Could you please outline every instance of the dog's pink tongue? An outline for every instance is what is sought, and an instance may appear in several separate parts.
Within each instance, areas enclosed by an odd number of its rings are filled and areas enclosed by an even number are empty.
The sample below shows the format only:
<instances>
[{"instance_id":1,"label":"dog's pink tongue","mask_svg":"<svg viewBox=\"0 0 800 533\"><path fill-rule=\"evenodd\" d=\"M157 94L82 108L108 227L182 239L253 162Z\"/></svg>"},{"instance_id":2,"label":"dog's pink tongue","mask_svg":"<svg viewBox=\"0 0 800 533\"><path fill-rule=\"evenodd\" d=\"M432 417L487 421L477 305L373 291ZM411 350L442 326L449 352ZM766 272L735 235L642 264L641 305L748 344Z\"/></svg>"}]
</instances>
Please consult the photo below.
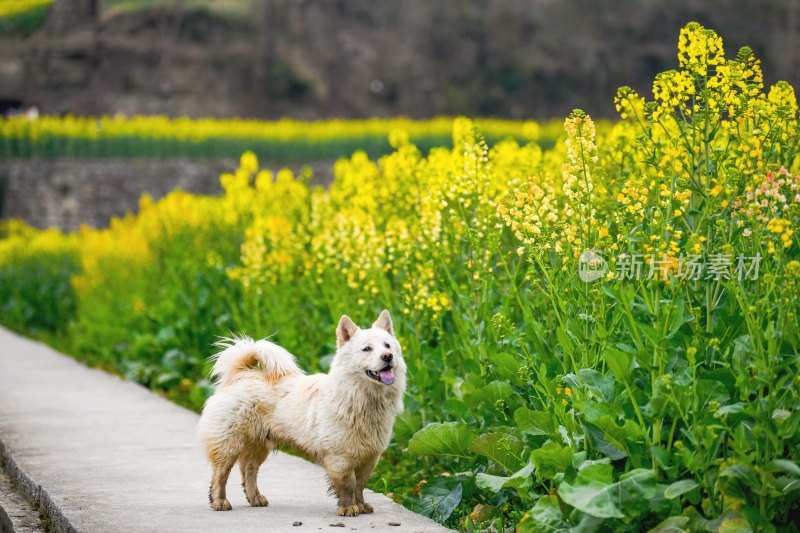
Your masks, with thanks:
<instances>
[{"instance_id":1,"label":"dog's pink tongue","mask_svg":"<svg viewBox=\"0 0 800 533\"><path fill-rule=\"evenodd\" d=\"M392 370L383 370L378 372L381 382L387 385L390 385L394 383L395 379L394 375Z\"/></svg>"}]
</instances>

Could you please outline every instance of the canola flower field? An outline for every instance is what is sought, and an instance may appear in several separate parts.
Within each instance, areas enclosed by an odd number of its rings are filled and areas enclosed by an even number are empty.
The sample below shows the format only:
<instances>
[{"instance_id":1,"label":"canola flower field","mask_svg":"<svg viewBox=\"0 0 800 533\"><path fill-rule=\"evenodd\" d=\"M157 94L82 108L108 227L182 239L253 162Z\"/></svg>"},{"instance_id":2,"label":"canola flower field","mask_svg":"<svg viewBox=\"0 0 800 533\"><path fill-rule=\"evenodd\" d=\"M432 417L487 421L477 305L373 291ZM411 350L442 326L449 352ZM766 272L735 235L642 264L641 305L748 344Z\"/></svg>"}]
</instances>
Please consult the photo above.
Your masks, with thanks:
<instances>
[{"instance_id":1,"label":"canola flower field","mask_svg":"<svg viewBox=\"0 0 800 533\"><path fill-rule=\"evenodd\" d=\"M393 151L387 139L391 132L400 129L408 133L412 142L425 154L430 148L450 145L452 118L441 117L428 120L414 120L405 118L349 120L336 119L312 122L284 119L276 121L233 119L208 119L170 118L162 116L104 117L48 116L33 118L21 115L0 119L0 156L17 158L34 157L142 157L151 158L180 157L203 158L238 157L245 151L252 151L259 157L273 161L299 161L333 159L361 150L373 158ZM542 124L536 122L499 119L481 119L476 121L490 145L507 138L551 144L563 129L558 121Z\"/></svg>"},{"instance_id":2,"label":"canola flower field","mask_svg":"<svg viewBox=\"0 0 800 533\"><path fill-rule=\"evenodd\" d=\"M796 531L800 505L800 261L800 168L797 100L791 86L783 82L764 88L759 61L747 47L726 59L721 37L693 22L680 31L677 69L656 76L652 102L623 86L615 99L621 120L599 133L589 115L576 109L563 123L564 133L552 147L506 139L489 148L479 126L464 118L452 123L452 148L434 148L424 155L402 128L390 134L392 152L375 160L362 151L336 163L334 182L326 189L308 186L303 177L260 170L257 155L246 152L237 171L221 176L224 194L215 198L175 192L157 203L143 197L140 212L112 222L111 228L68 234L6 222L0 242L0 315L7 325L42 337L82 359L125 375L198 410L209 393L207 355L216 336L232 331L274 337L311 370L325 369L333 352L335 320L345 311L362 324L384 307L393 310L410 373L406 410L370 484L411 508L461 530L576 531Z\"/></svg>"},{"instance_id":3,"label":"canola flower field","mask_svg":"<svg viewBox=\"0 0 800 533\"><path fill-rule=\"evenodd\" d=\"M2 0L0 3L0 35L15 32L29 32L42 24L49 10L53 0Z\"/></svg>"}]
</instances>

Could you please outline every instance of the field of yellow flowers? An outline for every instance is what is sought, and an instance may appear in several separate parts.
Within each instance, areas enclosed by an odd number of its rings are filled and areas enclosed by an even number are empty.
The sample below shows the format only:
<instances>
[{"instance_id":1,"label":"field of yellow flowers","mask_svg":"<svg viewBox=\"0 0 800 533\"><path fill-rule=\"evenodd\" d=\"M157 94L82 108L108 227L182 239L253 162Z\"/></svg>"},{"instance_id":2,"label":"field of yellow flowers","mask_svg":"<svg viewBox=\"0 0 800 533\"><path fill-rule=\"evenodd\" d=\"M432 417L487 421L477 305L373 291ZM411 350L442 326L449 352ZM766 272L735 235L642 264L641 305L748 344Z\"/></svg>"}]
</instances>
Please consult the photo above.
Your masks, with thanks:
<instances>
[{"instance_id":1,"label":"field of yellow flowers","mask_svg":"<svg viewBox=\"0 0 800 533\"><path fill-rule=\"evenodd\" d=\"M400 129L408 133L413 143L424 153L433 147L450 145L452 118L441 117L428 120L416 120L405 118L349 120L337 119L309 122L286 119L271 121L236 119L198 119L157 116L120 116L106 117L47 116L32 118L20 115L0 119L0 156L17 158L36 157L143 157L151 158L178 157L206 158L213 157L237 157L245 151L253 151L257 156L273 161L297 161L335 159L360 150L375 158L393 150L387 140L391 132ZM531 121L496 119L481 119L476 122L491 145L505 138L551 144L562 130L558 121L541 124Z\"/></svg>"},{"instance_id":2,"label":"field of yellow flowers","mask_svg":"<svg viewBox=\"0 0 800 533\"><path fill-rule=\"evenodd\" d=\"M15 32L27 32L31 31L42 24L53 1L54 0L6 0L0 3L0 35Z\"/></svg>"},{"instance_id":3,"label":"field of yellow flowers","mask_svg":"<svg viewBox=\"0 0 800 533\"><path fill-rule=\"evenodd\" d=\"M726 59L720 36L692 22L679 33L678 69L657 75L652 102L623 86L615 98L621 120L598 134L590 116L576 109L564 122L564 135L550 148L509 140L488 146L480 129L466 118L454 121L452 148L434 148L425 156L402 129L391 133L392 153L373 161L362 151L338 162L329 189L310 187L302 176L260 170L257 156L246 152L237 171L220 177L225 194L211 198L176 192L155 203L143 197L139 214L113 221L110 228L69 235L7 223L0 245L0 303L5 324L43 336L84 360L117 371L198 410L209 393L207 356L216 337L231 331L276 338L312 370L325 369L333 352L335 320L345 311L363 324L383 307L393 310L409 367L410 389L390 447L371 483L411 508L466 531L514 526L520 531L796 531L800 502L800 255L796 230L800 224L800 173L798 107L792 87L783 82L765 89L759 62L748 47Z\"/></svg>"}]
</instances>

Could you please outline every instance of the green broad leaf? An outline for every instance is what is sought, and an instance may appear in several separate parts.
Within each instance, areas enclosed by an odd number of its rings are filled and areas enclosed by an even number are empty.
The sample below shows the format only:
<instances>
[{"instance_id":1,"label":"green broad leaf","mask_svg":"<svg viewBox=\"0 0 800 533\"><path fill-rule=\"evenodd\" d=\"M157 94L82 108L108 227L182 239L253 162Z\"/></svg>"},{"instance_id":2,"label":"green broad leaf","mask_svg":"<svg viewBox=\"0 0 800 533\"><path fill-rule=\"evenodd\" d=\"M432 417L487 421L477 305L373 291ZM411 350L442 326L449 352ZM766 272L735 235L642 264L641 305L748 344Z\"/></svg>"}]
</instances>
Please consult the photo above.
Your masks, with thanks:
<instances>
[{"instance_id":1,"label":"green broad leaf","mask_svg":"<svg viewBox=\"0 0 800 533\"><path fill-rule=\"evenodd\" d=\"M574 406L581 412L588 421L593 421L604 417L615 419L622 417L624 415L624 411L617 405L603 402L599 402L588 400L574 402Z\"/></svg>"},{"instance_id":2,"label":"green broad leaf","mask_svg":"<svg viewBox=\"0 0 800 533\"><path fill-rule=\"evenodd\" d=\"M725 478L733 478L742 480L748 487L755 488L760 486L758 478L752 467L742 464L734 464L729 466L728 466L719 473L720 477Z\"/></svg>"},{"instance_id":3,"label":"green broad leaf","mask_svg":"<svg viewBox=\"0 0 800 533\"><path fill-rule=\"evenodd\" d=\"M497 476L484 473L478 473L476 476L476 483L478 487L496 493L503 489L506 482L511 478L503 476Z\"/></svg>"},{"instance_id":4,"label":"green broad leaf","mask_svg":"<svg viewBox=\"0 0 800 533\"><path fill-rule=\"evenodd\" d=\"M595 464L582 469L573 483L563 482L559 488L559 494L564 502L578 510L599 518L619 518L637 516L647 511L648 500L656 494L656 481L654 471L645 469L635 469L622 476L618 482L612 483L612 466L607 464Z\"/></svg>"},{"instance_id":5,"label":"green broad leaf","mask_svg":"<svg viewBox=\"0 0 800 533\"><path fill-rule=\"evenodd\" d=\"M696 396L703 399L702 409L704 410L708 408L708 404L713 401L722 404L729 400L729 396L727 388L722 382L716 380L702 379L698 379L696 386Z\"/></svg>"},{"instance_id":6,"label":"green broad leaf","mask_svg":"<svg viewBox=\"0 0 800 533\"><path fill-rule=\"evenodd\" d=\"M592 390L606 401L612 401L614 397L615 385L613 377L608 375L603 374L593 369L586 368L578 370L578 376L585 386Z\"/></svg>"},{"instance_id":7,"label":"green broad leaf","mask_svg":"<svg viewBox=\"0 0 800 533\"><path fill-rule=\"evenodd\" d=\"M484 473L480 473L476 475L476 482L479 487L490 491L496 493L505 488L511 488L520 489L529 487L531 482L531 477L534 469L533 464L530 463L511 476L497 476Z\"/></svg>"},{"instance_id":8,"label":"green broad leaf","mask_svg":"<svg viewBox=\"0 0 800 533\"><path fill-rule=\"evenodd\" d=\"M615 409L619 409L616 405L587 401L575 402L575 405L584 415L586 422L592 425L602 432L604 440L621 450L627 450L626 441L637 441L641 439L643 435L642 429L633 419L626 419L621 426L617 423L618 415Z\"/></svg>"},{"instance_id":9,"label":"green broad leaf","mask_svg":"<svg viewBox=\"0 0 800 533\"><path fill-rule=\"evenodd\" d=\"M484 396L484 400L490 404L494 404L500 401L507 401L513 394L513 389L510 383L497 380L498 381L493 381L484 387L482 391Z\"/></svg>"},{"instance_id":10,"label":"green broad leaf","mask_svg":"<svg viewBox=\"0 0 800 533\"><path fill-rule=\"evenodd\" d=\"M672 303L672 305L675 312L672 313L669 324L669 333L665 336L669 339L675 336L679 329L685 324L693 321L693 317L690 312L688 315L684 311L684 303L680 299Z\"/></svg>"},{"instance_id":11,"label":"green broad leaf","mask_svg":"<svg viewBox=\"0 0 800 533\"><path fill-rule=\"evenodd\" d=\"M704 372L703 378L719 382L723 384L730 395L735 390L737 378L736 374L727 368L718 368Z\"/></svg>"},{"instance_id":12,"label":"green broad leaf","mask_svg":"<svg viewBox=\"0 0 800 533\"><path fill-rule=\"evenodd\" d=\"M516 472L509 477L504 486L507 488L523 489L529 487L532 481L532 476L534 469L534 465L530 462L525 466Z\"/></svg>"},{"instance_id":13,"label":"green broad leaf","mask_svg":"<svg viewBox=\"0 0 800 533\"><path fill-rule=\"evenodd\" d=\"M564 472L572 463L574 455L573 450L570 448L554 442L548 442L538 449L531 452L531 460L539 473L545 478L552 479L559 473Z\"/></svg>"},{"instance_id":14,"label":"green broad leaf","mask_svg":"<svg viewBox=\"0 0 800 533\"><path fill-rule=\"evenodd\" d=\"M608 348L603 355L605 361L617 381L623 384L630 382L630 378L633 367L633 355L627 352L614 348Z\"/></svg>"},{"instance_id":15,"label":"green broad leaf","mask_svg":"<svg viewBox=\"0 0 800 533\"><path fill-rule=\"evenodd\" d=\"M525 365L525 360L518 356L515 356L506 352L501 352L490 355L490 362L495 365L497 373L503 379L519 384L523 381L520 376L519 371L520 368Z\"/></svg>"},{"instance_id":16,"label":"green broad leaf","mask_svg":"<svg viewBox=\"0 0 800 533\"><path fill-rule=\"evenodd\" d=\"M776 421L779 425L784 422L791 416L791 412L784 409L775 409L772 415L772 419Z\"/></svg>"},{"instance_id":17,"label":"green broad leaf","mask_svg":"<svg viewBox=\"0 0 800 533\"><path fill-rule=\"evenodd\" d=\"M540 497L532 509L525 514L517 525L517 533L565 533L570 531L571 525L563 519L557 496L548 495Z\"/></svg>"},{"instance_id":18,"label":"green broad leaf","mask_svg":"<svg viewBox=\"0 0 800 533\"><path fill-rule=\"evenodd\" d=\"M600 527L604 521L604 519L595 517L584 513L577 524L570 529L570 533L597 533L601 531Z\"/></svg>"},{"instance_id":19,"label":"green broad leaf","mask_svg":"<svg viewBox=\"0 0 800 533\"><path fill-rule=\"evenodd\" d=\"M644 333L645 337L651 342L652 346L657 346L663 341L664 337L660 331L652 326L645 324L641 322L637 322L636 325L637 328Z\"/></svg>"},{"instance_id":20,"label":"green broad leaf","mask_svg":"<svg viewBox=\"0 0 800 533\"><path fill-rule=\"evenodd\" d=\"M781 476L775 480L775 485L784 495L797 490L800 490L800 479L790 477L786 476Z\"/></svg>"},{"instance_id":21,"label":"green broad leaf","mask_svg":"<svg viewBox=\"0 0 800 533\"><path fill-rule=\"evenodd\" d=\"M458 422L449 422L445 423L433 423L429 424L415 433L408 444L408 451L413 454L428 455L457 456L462 457L466 456L470 446L474 439L474 434L465 423Z\"/></svg>"},{"instance_id":22,"label":"green broad leaf","mask_svg":"<svg viewBox=\"0 0 800 533\"><path fill-rule=\"evenodd\" d=\"M587 423L583 425L585 434L595 448L606 456L609 460L618 460L627 457L627 451L618 447L607 441L602 431L591 424Z\"/></svg>"},{"instance_id":23,"label":"green broad leaf","mask_svg":"<svg viewBox=\"0 0 800 533\"><path fill-rule=\"evenodd\" d=\"M666 519L650 530L646 533L689 533L688 525L690 520L689 517L683 516L673 516Z\"/></svg>"},{"instance_id":24,"label":"green broad leaf","mask_svg":"<svg viewBox=\"0 0 800 533\"><path fill-rule=\"evenodd\" d=\"M565 355L566 354L570 354L574 351L574 347L571 339L566 330L562 327L558 327L556 330L556 335L559 343Z\"/></svg>"},{"instance_id":25,"label":"green broad leaf","mask_svg":"<svg viewBox=\"0 0 800 533\"><path fill-rule=\"evenodd\" d=\"M623 508L627 516L638 516L649 512L650 501L658 494L658 485L656 479L655 472L650 469L638 468L621 475L618 482L620 499L624 504Z\"/></svg>"},{"instance_id":26,"label":"green broad leaf","mask_svg":"<svg viewBox=\"0 0 800 533\"><path fill-rule=\"evenodd\" d=\"M619 510L609 488L612 484L612 475L613 467L609 464L593 464L581 470L573 483L563 482L558 489L558 493L563 501L582 512L603 518L621 518L625 515Z\"/></svg>"},{"instance_id":27,"label":"green broad leaf","mask_svg":"<svg viewBox=\"0 0 800 533\"><path fill-rule=\"evenodd\" d=\"M450 398L442 403L443 410L452 416L464 419L468 419L472 413L472 409L463 402L454 398Z\"/></svg>"},{"instance_id":28,"label":"green broad leaf","mask_svg":"<svg viewBox=\"0 0 800 533\"><path fill-rule=\"evenodd\" d=\"M719 417L723 416L742 412L746 409L744 403L741 402L737 402L732 404L723 406L718 409L717 414Z\"/></svg>"},{"instance_id":29,"label":"green broad leaf","mask_svg":"<svg viewBox=\"0 0 800 533\"><path fill-rule=\"evenodd\" d=\"M462 485L456 478L450 477L439 477L423 486L420 496L413 495L407 498L406 502L413 511L433 519L440 523L442 523L446 521L461 501L462 497Z\"/></svg>"},{"instance_id":30,"label":"green broad leaf","mask_svg":"<svg viewBox=\"0 0 800 533\"><path fill-rule=\"evenodd\" d=\"M674 499L694 489L699 486L695 480L691 479L683 479L675 482L669 485L664 492L664 497L668 499Z\"/></svg>"},{"instance_id":31,"label":"green broad leaf","mask_svg":"<svg viewBox=\"0 0 800 533\"><path fill-rule=\"evenodd\" d=\"M595 426L603 432L607 440L619 448L624 449L626 440L630 440L634 441L639 439L642 435L641 427L633 420L627 419L621 427L610 417L607 416L587 421Z\"/></svg>"},{"instance_id":32,"label":"green broad leaf","mask_svg":"<svg viewBox=\"0 0 800 533\"><path fill-rule=\"evenodd\" d=\"M793 462L789 460L780 459L776 459L767 464L767 469L770 471L778 471L786 473L800 476L800 466Z\"/></svg>"},{"instance_id":33,"label":"green broad leaf","mask_svg":"<svg viewBox=\"0 0 800 533\"><path fill-rule=\"evenodd\" d=\"M720 524L719 529L717 529L717 533L751 533L754 531L748 520L743 516L737 513L729 513Z\"/></svg>"},{"instance_id":34,"label":"green broad leaf","mask_svg":"<svg viewBox=\"0 0 800 533\"><path fill-rule=\"evenodd\" d=\"M517 409L514 413L514 419L518 427L524 432L531 435L552 436L555 432L555 423L551 414L539 411L534 411L524 406Z\"/></svg>"},{"instance_id":35,"label":"green broad leaf","mask_svg":"<svg viewBox=\"0 0 800 533\"><path fill-rule=\"evenodd\" d=\"M510 434L497 432L492 432L480 436L473 440L468 449L473 452L483 456L487 457L502 466L508 471L515 471L523 464L524 444L520 439Z\"/></svg>"}]
</instances>

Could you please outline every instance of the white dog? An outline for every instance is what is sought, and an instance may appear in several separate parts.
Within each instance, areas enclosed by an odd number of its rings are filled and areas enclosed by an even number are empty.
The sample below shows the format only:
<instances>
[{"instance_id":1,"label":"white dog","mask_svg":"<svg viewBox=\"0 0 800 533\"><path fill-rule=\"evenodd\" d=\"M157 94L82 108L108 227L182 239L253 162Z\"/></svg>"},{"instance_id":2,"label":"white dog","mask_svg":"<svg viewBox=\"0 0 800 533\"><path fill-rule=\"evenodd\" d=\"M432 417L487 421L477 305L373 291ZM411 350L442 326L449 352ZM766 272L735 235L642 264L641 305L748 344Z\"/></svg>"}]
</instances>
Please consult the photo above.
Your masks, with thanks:
<instances>
[{"instance_id":1,"label":"white dog","mask_svg":"<svg viewBox=\"0 0 800 533\"><path fill-rule=\"evenodd\" d=\"M336 331L338 348L328 374L305 375L287 350L266 340L254 341L248 338L229 339L220 344L225 349L217 355L212 374L216 380L215 393L206 403L197 429L213 468L209 497L211 506L214 510L230 510L231 506L226 497L226 485L231 468L239 460L246 497L251 506L267 506L269 501L257 489L257 472L269 453L281 443L291 446L325 467L334 493L338 499L338 515L349 516L372 512L373 508L363 499L363 490L376 463L388 444L395 418L403 409L403 397L406 386L406 368L388 311L384 310L371 328L361 330L346 315L341 317Z\"/></svg>"}]
</instances>

